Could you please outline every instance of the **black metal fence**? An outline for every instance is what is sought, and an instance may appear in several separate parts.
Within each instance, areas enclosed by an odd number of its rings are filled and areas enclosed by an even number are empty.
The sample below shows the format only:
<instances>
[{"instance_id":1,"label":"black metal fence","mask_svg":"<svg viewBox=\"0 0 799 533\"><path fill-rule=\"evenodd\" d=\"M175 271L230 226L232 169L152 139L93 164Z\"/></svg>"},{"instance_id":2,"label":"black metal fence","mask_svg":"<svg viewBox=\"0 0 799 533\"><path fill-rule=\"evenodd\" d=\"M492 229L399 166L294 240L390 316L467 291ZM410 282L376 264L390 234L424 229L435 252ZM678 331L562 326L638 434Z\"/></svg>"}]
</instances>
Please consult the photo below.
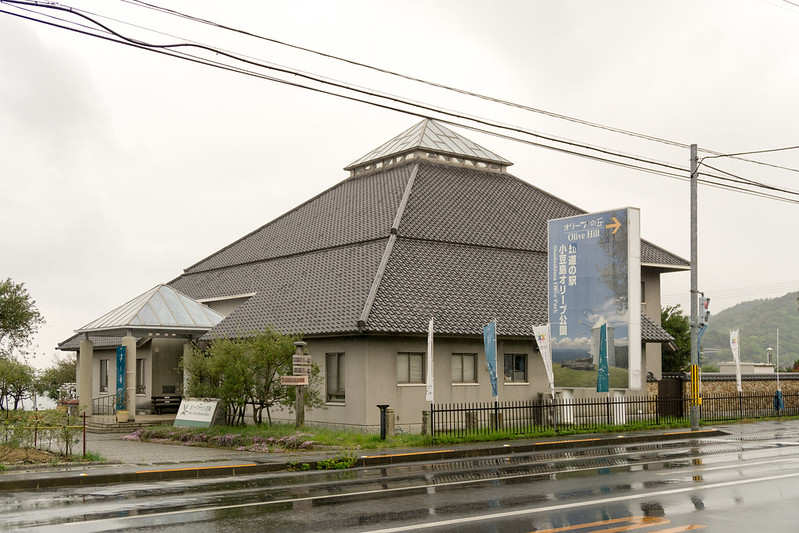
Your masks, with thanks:
<instances>
[{"instance_id":1,"label":"black metal fence","mask_svg":"<svg viewBox=\"0 0 799 533\"><path fill-rule=\"evenodd\" d=\"M548 430L572 430L593 431L609 426L642 426L689 420L690 398L669 398L654 396L636 397L593 397L564 400L545 399L526 401L465 403L453 404L430 404L430 430L433 438L444 435L459 437L489 433L499 430L514 434L538 433ZM700 408L700 419L707 421L719 421L799 414L799 394L784 393L783 398L784 408L778 411L774 408L774 394L715 394L703 396Z\"/></svg>"}]
</instances>

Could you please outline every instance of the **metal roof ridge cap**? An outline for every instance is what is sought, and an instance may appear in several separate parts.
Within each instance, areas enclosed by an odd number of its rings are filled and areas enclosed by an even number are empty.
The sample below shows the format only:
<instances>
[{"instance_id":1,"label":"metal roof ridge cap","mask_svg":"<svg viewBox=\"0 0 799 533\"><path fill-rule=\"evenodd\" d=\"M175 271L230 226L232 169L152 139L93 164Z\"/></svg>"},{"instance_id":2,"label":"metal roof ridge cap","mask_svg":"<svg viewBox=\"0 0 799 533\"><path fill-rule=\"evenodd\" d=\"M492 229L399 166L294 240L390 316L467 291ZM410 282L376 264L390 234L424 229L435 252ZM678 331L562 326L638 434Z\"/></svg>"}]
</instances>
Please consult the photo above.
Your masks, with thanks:
<instances>
[{"instance_id":1,"label":"metal roof ridge cap","mask_svg":"<svg viewBox=\"0 0 799 533\"><path fill-rule=\"evenodd\" d=\"M185 268L182 274L165 284L170 285L186 274L204 272L228 267L218 267L206 270L201 270L197 272L188 272L192 269L231 248L235 245L263 230L268 226L273 224L280 220L285 218L302 208L317 200L323 196L350 181L361 178L361 176L348 176L348 177L322 191L314 196L267 222L243 236L204 258Z\"/></svg>"},{"instance_id":2,"label":"metal roof ridge cap","mask_svg":"<svg viewBox=\"0 0 799 533\"><path fill-rule=\"evenodd\" d=\"M377 291L380 285L395 243L397 238L397 234L391 234L385 249L376 273L366 301L360 317L357 324L359 330L364 328L371 312L372 307L376 298Z\"/></svg>"},{"instance_id":3,"label":"metal roof ridge cap","mask_svg":"<svg viewBox=\"0 0 799 533\"><path fill-rule=\"evenodd\" d=\"M410 194L413 187L420 163L416 162L412 169L390 231L389 240L383 254L361 314L357 324L359 329L365 327L375 300L377 291L381 283L390 256L397 238L398 228L407 205Z\"/></svg>"},{"instance_id":4,"label":"metal roof ridge cap","mask_svg":"<svg viewBox=\"0 0 799 533\"><path fill-rule=\"evenodd\" d=\"M420 163L416 161L412 169L402 197L393 222L391 228L391 233L397 233L399 228L400 223L407 205L420 165Z\"/></svg>"}]
</instances>

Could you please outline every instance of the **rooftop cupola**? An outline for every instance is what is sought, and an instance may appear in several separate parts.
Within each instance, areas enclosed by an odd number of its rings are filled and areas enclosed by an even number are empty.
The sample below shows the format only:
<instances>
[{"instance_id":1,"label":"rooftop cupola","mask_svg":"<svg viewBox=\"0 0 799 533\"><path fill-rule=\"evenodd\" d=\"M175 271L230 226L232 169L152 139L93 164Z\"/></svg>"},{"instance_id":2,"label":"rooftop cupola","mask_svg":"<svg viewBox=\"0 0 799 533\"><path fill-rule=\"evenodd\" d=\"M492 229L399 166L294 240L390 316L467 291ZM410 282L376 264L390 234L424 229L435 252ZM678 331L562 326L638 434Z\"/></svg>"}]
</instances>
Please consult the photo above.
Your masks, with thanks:
<instances>
[{"instance_id":1,"label":"rooftop cupola","mask_svg":"<svg viewBox=\"0 0 799 533\"><path fill-rule=\"evenodd\" d=\"M354 176L379 170L412 159L426 159L461 166L504 173L511 162L456 133L430 119L425 119L344 168L350 172L350 176Z\"/></svg>"}]
</instances>

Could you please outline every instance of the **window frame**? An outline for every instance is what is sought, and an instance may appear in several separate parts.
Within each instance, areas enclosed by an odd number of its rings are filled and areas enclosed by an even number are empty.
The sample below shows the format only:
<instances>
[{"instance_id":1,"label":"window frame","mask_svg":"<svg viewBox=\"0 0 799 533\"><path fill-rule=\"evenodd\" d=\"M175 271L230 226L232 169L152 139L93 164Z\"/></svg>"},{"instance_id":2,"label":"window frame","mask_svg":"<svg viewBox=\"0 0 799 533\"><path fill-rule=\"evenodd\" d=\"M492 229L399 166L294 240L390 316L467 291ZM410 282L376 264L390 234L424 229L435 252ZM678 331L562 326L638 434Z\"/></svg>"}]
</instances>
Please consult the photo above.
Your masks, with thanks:
<instances>
[{"instance_id":1,"label":"window frame","mask_svg":"<svg viewBox=\"0 0 799 533\"><path fill-rule=\"evenodd\" d=\"M146 358L136 358L136 395L142 395L146 394L145 372L146 366Z\"/></svg>"},{"instance_id":2,"label":"window frame","mask_svg":"<svg viewBox=\"0 0 799 533\"><path fill-rule=\"evenodd\" d=\"M421 385L426 384L427 375L426 374L427 371L425 358L427 353L424 352L397 352L396 363L397 372L396 379L398 385ZM412 361L417 358L419 358L420 366L419 372L422 378L418 381L411 381L412 373ZM406 358L407 364L405 366L405 371L402 375L400 372L402 358ZM404 376L406 380L400 379Z\"/></svg>"},{"instance_id":3,"label":"window frame","mask_svg":"<svg viewBox=\"0 0 799 533\"><path fill-rule=\"evenodd\" d=\"M528 353L505 353L503 359L503 367L504 383L529 383L529 374ZM516 361L523 361L523 370L517 370ZM516 379L518 371L523 373L522 379ZM509 359L511 362L510 366L508 363Z\"/></svg>"},{"instance_id":4,"label":"window frame","mask_svg":"<svg viewBox=\"0 0 799 533\"><path fill-rule=\"evenodd\" d=\"M331 352L326 354L325 359L325 381L325 393L326 403L333 403L340 404L345 403L346 399L345 374L346 369L345 362L345 352ZM331 393L331 361L334 361L336 385L335 391Z\"/></svg>"},{"instance_id":5,"label":"window frame","mask_svg":"<svg viewBox=\"0 0 799 533\"><path fill-rule=\"evenodd\" d=\"M478 384L477 373L477 353L471 352L457 352L451 354L450 373L452 383L460 385L463 384ZM465 380L464 367L465 369L464 360L466 357L472 359L472 375L470 380ZM454 375L456 366L455 361L456 359L460 359L460 380L455 380L456 376Z\"/></svg>"},{"instance_id":6,"label":"window frame","mask_svg":"<svg viewBox=\"0 0 799 533\"><path fill-rule=\"evenodd\" d=\"M108 392L109 388L108 370L109 368L109 359L105 358L100 360L99 388L99 392Z\"/></svg>"}]
</instances>

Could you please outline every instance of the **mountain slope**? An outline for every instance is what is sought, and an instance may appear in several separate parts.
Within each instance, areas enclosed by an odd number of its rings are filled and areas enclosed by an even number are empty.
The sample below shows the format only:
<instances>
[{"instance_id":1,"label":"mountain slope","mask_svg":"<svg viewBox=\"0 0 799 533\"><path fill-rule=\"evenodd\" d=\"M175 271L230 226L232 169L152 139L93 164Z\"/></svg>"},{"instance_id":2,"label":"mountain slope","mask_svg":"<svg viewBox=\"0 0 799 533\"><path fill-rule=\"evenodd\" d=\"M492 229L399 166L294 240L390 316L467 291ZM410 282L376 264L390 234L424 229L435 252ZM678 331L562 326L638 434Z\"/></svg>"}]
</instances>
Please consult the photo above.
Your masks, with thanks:
<instances>
[{"instance_id":1,"label":"mountain slope","mask_svg":"<svg viewBox=\"0 0 799 533\"><path fill-rule=\"evenodd\" d=\"M777 330L779 330L779 361L781 369L790 366L799 358L799 311L797 311L799 292L793 292L777 298L755 300L744 302L715 314L711 315L708 328L702 339L703 363L717 364L721 361L732 361L732 355L729 343L729 332L738 328L741 347L741 360L745 362L766 362L767 354L766 350L770 345L774 350L773 360L777 358Z\"/></svg>"}]
</instances>

